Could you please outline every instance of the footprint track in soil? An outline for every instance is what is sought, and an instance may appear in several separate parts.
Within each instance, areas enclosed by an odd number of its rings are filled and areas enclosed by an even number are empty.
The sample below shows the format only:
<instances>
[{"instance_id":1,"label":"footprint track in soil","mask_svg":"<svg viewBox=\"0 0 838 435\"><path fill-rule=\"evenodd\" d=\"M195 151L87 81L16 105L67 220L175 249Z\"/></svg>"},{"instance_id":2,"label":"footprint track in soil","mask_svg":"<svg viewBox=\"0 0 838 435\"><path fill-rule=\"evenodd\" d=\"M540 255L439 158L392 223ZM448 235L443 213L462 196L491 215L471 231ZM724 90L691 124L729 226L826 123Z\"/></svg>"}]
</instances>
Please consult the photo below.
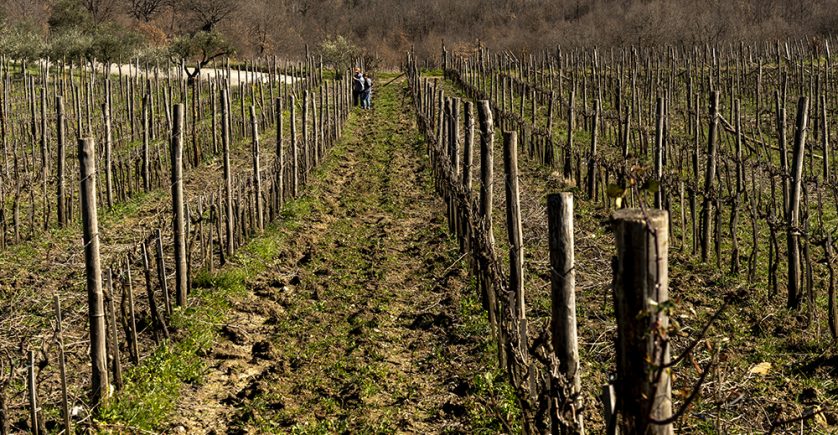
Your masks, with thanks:
<instances>
[{"instance_id":1,"label":"footprint track in soil","mask_svg":"<svg viewBox=\"0 0 838 435\"><path fill-rule=\"evenodd\" d=\"M459 302L467 288L466 274L457 264L457 245L444 234L443 205L430 190L416 147L416 131L406 104L398 99L404 84L402 80L383 92L376 110L354 114L346 128L354 130L328 157L340 160L320 177L313 177L309 192L313 207L283 239L283 252L259 275L248 280L248 295L235 303L226 325L221 330L214 351L206 357L208 369L203 384L185 390L168 430L195 433L244 433L285 432L293 430L416 432L469 431L470 378L486 370L485 342L488 331L470 335L461 329Z\"/></svg>"}]
</instances>

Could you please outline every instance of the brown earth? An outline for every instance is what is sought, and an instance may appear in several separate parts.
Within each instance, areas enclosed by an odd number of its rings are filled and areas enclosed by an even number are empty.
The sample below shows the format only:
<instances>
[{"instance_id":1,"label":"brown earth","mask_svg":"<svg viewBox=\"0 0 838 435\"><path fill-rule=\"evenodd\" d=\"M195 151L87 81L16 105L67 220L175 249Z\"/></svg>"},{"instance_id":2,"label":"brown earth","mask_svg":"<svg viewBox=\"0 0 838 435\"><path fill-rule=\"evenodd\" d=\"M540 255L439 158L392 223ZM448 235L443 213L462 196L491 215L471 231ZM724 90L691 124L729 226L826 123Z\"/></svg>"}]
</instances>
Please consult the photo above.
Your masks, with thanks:
<instances>
[{"instance_id":1,"label":"brown earth","mask_svg":"<svg viewBox=\"0 0 838 435\"><path fill-rule=\"evenodd\" d=\"M280 254L259 274L247 279L247 295L234 303L234 307L207 362L208 369L203 384L185 390L168 430L193 433L338 432L405 432L422 433L490 431L509 431L515 416L509 393L493 363L488 329L455 242L445 233L444 204L434 196L423 160L418 157L422 145L403 95L403 81L382 89L375 110L352 117L344 141L334 149L325 168L316 174L305 197L296 205L307 209L298 223L284 226L265 236L281 240Z\"/></svg>"}]
</instances>

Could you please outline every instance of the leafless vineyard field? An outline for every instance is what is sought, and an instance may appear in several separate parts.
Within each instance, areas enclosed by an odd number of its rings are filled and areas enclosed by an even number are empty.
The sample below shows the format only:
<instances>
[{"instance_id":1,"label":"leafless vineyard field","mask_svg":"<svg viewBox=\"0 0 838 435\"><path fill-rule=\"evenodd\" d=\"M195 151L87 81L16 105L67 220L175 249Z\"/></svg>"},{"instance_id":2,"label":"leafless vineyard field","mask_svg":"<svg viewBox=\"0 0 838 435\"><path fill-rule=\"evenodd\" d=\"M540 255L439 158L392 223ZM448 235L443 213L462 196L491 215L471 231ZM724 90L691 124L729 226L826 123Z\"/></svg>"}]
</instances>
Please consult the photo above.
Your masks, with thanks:
<instances>
[{"instance_id":1,"label":"leafless vineyard field","mask_svg":"<svg viewBox=\"0 0 838 435\"><path fill-rule=\"evenodd\" d=\"M562 48L529 54L486 50L442 51L440 71L408 55L412 92L437 178L437 189L449 203L449 220L475 263L474 270L500 346L499 360L515 386L525 431L542 432L561 427L600 433L620 429L624 433L736 433L829 432L835 423L834 345L837 334L833 253L837 201L834 177L834 70L828 42L789 41L764 44L588 50ZM579 337L569 337L568 313ZM551 194L571 191L572 197Z\"/></svg>"},{"instance_id":2,"label":"leafless vineyard field","mask_svg":"<svg viewBox=\"0 0 838 435\"><path fill-rule=\"evenodd\" d=\"M212 75L165 75L166 68L135 63L114 76L88 65L3 61L0 100L0 354L0 432L225 430L235 431L486 431L541 433L828 433L837 424L834 344L838 337L833 250L838 211L832 128L837 95L829 42L789 41L766 44L614 49L559 49L534 53L443 48L438 61L407 52L402 73L378 72L373 111L352 110L352 73L329 70L315 56L294 64L270 58L214 65ZM186 408L208 413L192 419L175 413ZM252 360L239 354L251 345Z\"/></svg>"}]
</instances>

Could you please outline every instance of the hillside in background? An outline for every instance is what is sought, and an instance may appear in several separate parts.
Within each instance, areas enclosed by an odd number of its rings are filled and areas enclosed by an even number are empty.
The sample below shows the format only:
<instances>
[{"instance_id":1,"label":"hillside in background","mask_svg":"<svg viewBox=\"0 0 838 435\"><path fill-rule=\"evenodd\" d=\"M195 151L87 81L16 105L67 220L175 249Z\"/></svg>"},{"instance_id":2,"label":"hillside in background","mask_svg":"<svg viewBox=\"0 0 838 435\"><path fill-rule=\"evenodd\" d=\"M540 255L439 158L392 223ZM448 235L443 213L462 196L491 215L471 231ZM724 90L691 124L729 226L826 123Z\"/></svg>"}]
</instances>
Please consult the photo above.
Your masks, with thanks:
<instances>
[{"instance_id":1,"label":"hillside in background","mask_svg":"<svg viewBox=\"0 0 838 435\"><path fill-rule=\"evenodd\" d=\"M138 55L160 58L171 57L171 47L184 52L184 40L207 34L213 35L210 54L226 55L234 52L241 57L272 55L288 58L303 54L307 44L315 53L323 41L333 41L340 35L352 43L352 49L339 51L374 55L394 64L412 46L424 57L437 53L443 39L450 46L473 46L479 40L489 47L516 50L536 50L558 46L610 46L712 43L826 36L838 22L838 0L713 0L698 2L687 0L467 0L457 1L435 0L418 1L388 0L3 0L1 12L6 25L0 36L0 51L19 57L35 56L42 52L55 57L127 58ZM201 61L207 38L191 45L186 57Z\"/></svg>"}]
</instances>

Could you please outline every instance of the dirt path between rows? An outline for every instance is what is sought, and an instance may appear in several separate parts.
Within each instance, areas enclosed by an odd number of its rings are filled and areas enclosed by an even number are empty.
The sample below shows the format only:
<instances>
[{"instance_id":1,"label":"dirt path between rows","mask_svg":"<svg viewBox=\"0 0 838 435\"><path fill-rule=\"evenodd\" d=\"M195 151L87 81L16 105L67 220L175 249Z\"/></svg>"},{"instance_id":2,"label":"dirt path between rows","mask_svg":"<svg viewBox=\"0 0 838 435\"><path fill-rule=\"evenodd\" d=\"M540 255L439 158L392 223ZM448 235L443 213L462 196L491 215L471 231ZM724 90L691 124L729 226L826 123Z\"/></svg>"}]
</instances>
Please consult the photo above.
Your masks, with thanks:
<instances>
[{"instance_id":1,"label":"dirt path between rows","mask_svg":"<svg viewBox=\"0 0 838 435\"><path fill-rule=\"evenodd\" d=\"M356 113L349 122L344 141L333 150L323 173L315 178L304 200L310 208L296 225L281 229L282 252L260 275L248 279L248 295L237 302L207 362L209 368L202 386L188 387L167 430L192 433L379 432L440 433L502 428L503 392L499 391L500 377L491 366L488 330L465 274L456 244L444 233L443 204L435 197L418 152L422 145L403 96L404 82L397 82L381 90L375 111Z\"/></svg>"}]
</instances>

